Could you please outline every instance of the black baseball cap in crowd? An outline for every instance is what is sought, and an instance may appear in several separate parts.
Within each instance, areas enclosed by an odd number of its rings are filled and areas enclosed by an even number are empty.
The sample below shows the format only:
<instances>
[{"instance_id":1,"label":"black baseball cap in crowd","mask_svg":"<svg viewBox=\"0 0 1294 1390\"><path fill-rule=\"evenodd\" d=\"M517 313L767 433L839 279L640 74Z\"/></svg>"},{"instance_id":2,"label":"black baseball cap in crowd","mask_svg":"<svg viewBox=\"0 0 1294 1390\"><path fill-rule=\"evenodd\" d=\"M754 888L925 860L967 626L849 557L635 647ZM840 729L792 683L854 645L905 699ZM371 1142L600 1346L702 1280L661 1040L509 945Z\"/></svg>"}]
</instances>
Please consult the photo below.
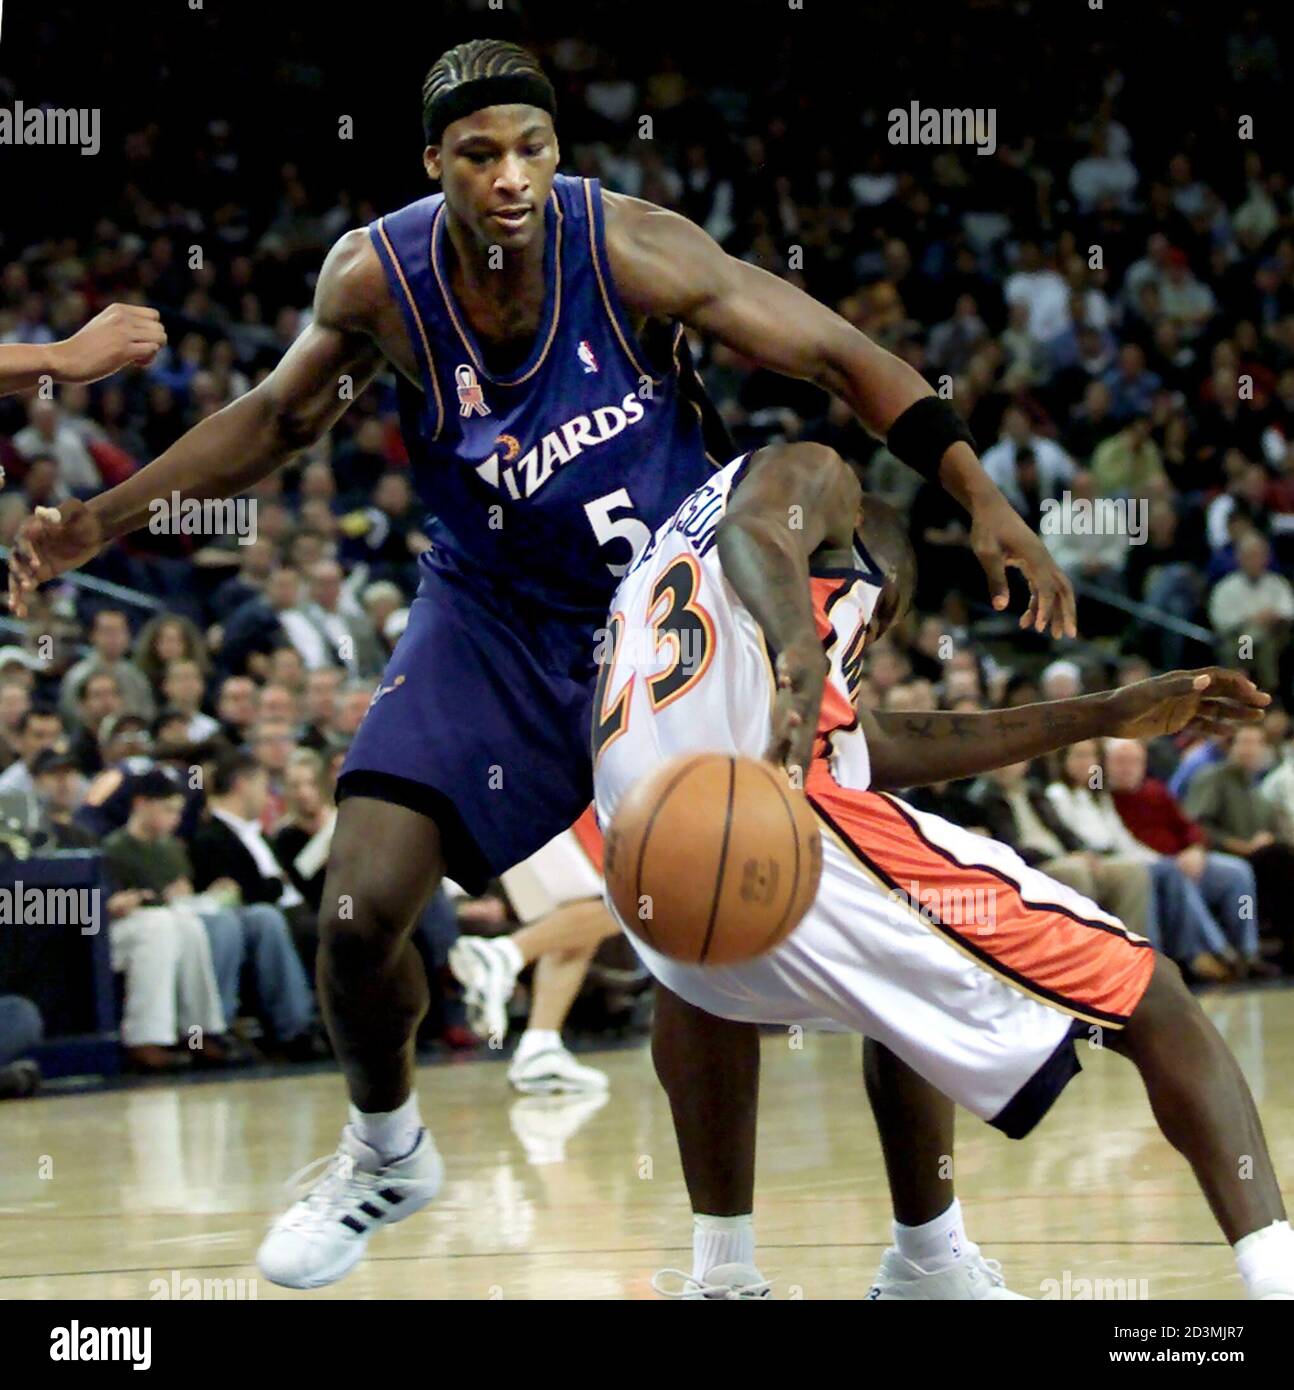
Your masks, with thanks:
<instances>
[{"instance_id":1,"label":"black baseball cap in crowd","mask_svg":"<svg viewBox=\"0 0 1294 1390\"><path fill-rule=\"evenodd\" d=\"M174 777L160 767L150 770L136 777L130 789L131 799L142 798L148 800L157 800L166 799L183 794L183 788Z\"/></svg>"}]
</instances>

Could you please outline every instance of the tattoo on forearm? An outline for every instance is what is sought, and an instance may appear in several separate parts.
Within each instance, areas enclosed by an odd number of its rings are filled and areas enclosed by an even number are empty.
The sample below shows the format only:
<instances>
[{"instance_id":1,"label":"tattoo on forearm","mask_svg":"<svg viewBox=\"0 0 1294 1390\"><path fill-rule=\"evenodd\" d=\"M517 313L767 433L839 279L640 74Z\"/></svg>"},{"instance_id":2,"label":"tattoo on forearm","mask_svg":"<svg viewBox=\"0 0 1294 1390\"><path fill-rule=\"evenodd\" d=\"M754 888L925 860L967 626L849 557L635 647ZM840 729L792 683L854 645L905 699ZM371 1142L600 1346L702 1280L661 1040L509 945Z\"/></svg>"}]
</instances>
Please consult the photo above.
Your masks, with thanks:
<instances>
[{"instance_id":1,"label":"tattoo on forearm","mask_svg":"<svg viewBox=\"0 0 1294 1390\"><path fill-rule=\"evenodd\" d=\"M1036 756L1098 734L1102 707L1097 697L1080 697L1072 701L1024 706L1009 710L962 714L942 711L874 712L878 730L890 746L886 753L876 750L885 770L878 786L915 786L975 775L988 769Z\"/></svg>"},{"instance_id":2,"label":"tattoo on forearm","mask_svg":"<svg viewBox=\"0 0 1294 1390\"><path fill-rule=\"evenodd\" d=\"M1042 727L1038 722L1006 712L993 712L991 728L986 728L989 719L984 715L934 712L929 714L910 714L903 716L899 727L901 732L911 737L926 740L979 741L988 733L995 737L1010 733Z\"/></svg>"}]
</instances>

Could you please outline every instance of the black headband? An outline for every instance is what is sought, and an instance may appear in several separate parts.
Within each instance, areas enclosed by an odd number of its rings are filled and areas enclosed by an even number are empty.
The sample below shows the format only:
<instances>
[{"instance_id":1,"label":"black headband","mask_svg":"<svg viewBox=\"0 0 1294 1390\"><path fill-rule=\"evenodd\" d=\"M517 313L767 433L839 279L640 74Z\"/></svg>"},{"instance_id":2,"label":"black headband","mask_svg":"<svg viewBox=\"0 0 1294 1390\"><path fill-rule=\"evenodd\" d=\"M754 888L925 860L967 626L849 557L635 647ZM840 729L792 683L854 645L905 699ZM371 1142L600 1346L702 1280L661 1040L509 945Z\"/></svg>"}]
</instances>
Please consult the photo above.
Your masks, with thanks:
<instances>
[{"instance_id":1,"label":"black headband","mask_svg":"<svg viewBox=\"0 0 1294 1390\"><path fill-rule=\"evenodd\" d=\"M513 73L465 81L437 95L424 115L424 129L427 145L439 145L447 126L457 120L489 106L512 104L526 104L542 109L555 118L555 96L551 84L541 75L526 73Z\"/></svg>"}]
</instances>

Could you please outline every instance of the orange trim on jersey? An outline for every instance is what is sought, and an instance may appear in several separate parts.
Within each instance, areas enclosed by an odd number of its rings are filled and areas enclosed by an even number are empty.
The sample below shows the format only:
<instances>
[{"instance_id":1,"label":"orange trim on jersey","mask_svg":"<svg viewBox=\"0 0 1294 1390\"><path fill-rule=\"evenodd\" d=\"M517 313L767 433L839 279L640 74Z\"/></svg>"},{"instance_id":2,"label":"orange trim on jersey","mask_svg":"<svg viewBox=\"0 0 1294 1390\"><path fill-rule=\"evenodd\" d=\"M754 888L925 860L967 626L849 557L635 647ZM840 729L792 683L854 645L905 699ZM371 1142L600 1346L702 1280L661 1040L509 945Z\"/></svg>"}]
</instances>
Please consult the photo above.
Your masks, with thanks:
<instances>
[{"instance_id":1,"label":"orange trim on jersey","mask_svg":"<svg viewBox=\"0 0 1294 1390\"><path fill-rule=\"evenodd\" d=\"M438 224L445 213L445 205L442 201L433 221L431 236L431 265L451 321L479 375L499 387L511 388L521 385L530 379L545 361L555 336L561 315L562 275L562 237L564 216L555 189L550 194L549 201L556 217L554 248L554 301L548 335L539 357L525 374L512 380L504 380L490 374L477 354L471 340L459 318L455 302L442 274L438 258L435 253Z\"/></svg>"},{"instance_id":2,"label":"orange trim on jersey","mask_svg":"<svg viewBox=\"0 0 1294 1390\"><path fill-rule=\"evenodd\" d=\"M609 266L604 276L597 239L597 226L598 220L592 201L592 190L589 182L586 178L583 182L589 233L590 254L598 286L607 316L614 333L631 365L640 377L646 377L654 386L662 384L668 379L669 372L656 376L640 362L623 332L608 291L607 282L610 273Z\"/></svg>"},{"instance_id":3,"label":"orange trim on jersey","mask_svg":"<svg viewBox=\"0 0 1294 1390\"><path fill-rule=\"evenodd\" d=\"M614 679L616 662L620 653L620 645L627 627L626 615L618 609L609 616L606 630L611 644L611 649L601 667L595 689L595 694L600 688L601 694L594 716L593 735L593 762L595 769L605 751L627 731L629 702L637 673L631 666L628 680L608 708L608 700ZM601 731L614 720L619 726L604 736Z\"/></svg>"},{"instance_id":4,"label":"orange trim on jersey","mask_svg":"<svg viewBox=\"0 0 1294 1390\"><path fill-rule=\"evenodd\" d=\"M576 840L599 876L603 876L603 836L598 825L594 808L591 804L570 829Z\"/></svg>"},{"instance_id":5,"label":"orange trim on jersey","mask_svg":"<svg viewBox=\"0 0 1294 1390\"><path fill-rule=\"evenodd\" d=\"M727 462L716 459L704 446L704 417L699 403L680 389L680 395L692 408L697 417L698 427L702 438L703 452L708 462L717 470L725 467ZM675 370L682 382L682 365L678 351L686 342L685 327L680 321L677 325L672 348L672 358Z\"/></svg>"},{"instance_id":6,"label":"orange trim on jersey","mask_svg":"<svg viewBox=\"0 0 1294 1390\"><path fill-rule=\"evenodd\" d=\"M426 360L427 374L431 384L437 409L437 425L433 438L439 438L444 422L444 410L434 363L425 327L415 299L405 278L403 268L387 235L383 217L378 219L378 230L418 327L419 335Z\"/></svg>"},{"instance_id":7,"label":"orange trim on jersey","mask_svg":"<svg viewBox=\"0 0 1294 1390\"><path fill-rule=\"evenodd\" d=\"M707 672L712 662L717 644L715 626L710 612L695 601L702 579L699 563L693 554L685 552L676 557L657 578L652 591L658 595L646 613L658 653L663 642L673 640L673 659L667 669L646 679L649 701L654 712L660 712L693 688ZM666 619L679 611L692 613L701 624L705 633L703 654L700 666L672 693L658 700L655 691L656 685L669 679L677 669L682 658L682 643L674 632L661 632L661 625ZM651 616L661 604L676 597L672 587L660 587L679 564L687 565L692 575L691 595L682 605L670 603L665 613L655 620Z\"/></svg>"},{"instance_id":8,"label":"orange trim on jersey","mask_svg":"<svg viewBox=\"0 0 1294 1390\"><path fill-rule=\"evenodd\" d=\"M811 577L810 583L816 631L828 658L839 639L829 616L830 608L849 593L858 581L839 577ZM828 680L824 687L815 742L815 757L823 756L833 734L856 727L858 722L856 710L845 694L832 680ZM856 632L848 638L851 646L857 636ZM859 628L865 627L865 621L860 621Z\"/></svg>"},{"instance_id":9,"label":"orange trim on jersey","mask_svg":"<svg viewBox=\"0 0 1294 1390\"><path fill-rule=\"evenodd\" d=\"M816 812L863 867L934 931L1014 987L1066 1013L1103 1026L1122 1027L1139 1003L1154 970L1155 954L1149 941L1105 920L1083 918L1062 904L1028 902L1020 885L996 867L959 863L951 851L930 840L907 808L885 794L847 789L835 781L824 761L813 762L806 780L806 793ZM991 913L980 912L977 904L990 903Z\"/></svg>"}]
</instances>

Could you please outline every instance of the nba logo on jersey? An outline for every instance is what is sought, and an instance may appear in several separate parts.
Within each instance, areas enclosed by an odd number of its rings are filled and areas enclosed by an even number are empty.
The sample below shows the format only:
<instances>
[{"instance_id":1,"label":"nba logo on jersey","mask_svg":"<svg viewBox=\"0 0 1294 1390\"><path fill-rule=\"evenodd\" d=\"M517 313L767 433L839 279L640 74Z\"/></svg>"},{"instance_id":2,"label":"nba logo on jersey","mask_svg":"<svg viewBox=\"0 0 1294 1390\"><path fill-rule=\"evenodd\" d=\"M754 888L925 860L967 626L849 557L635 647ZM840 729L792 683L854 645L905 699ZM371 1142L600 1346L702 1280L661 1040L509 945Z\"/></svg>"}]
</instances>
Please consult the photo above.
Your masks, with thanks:
<instances>
[{"instance_id":1,"label":"nba logo on jersey","mask_svg":"<svg viewBox=\"0 0 1294 1390\"><path fill-rule=\"evenodd\" d=\"M475 413L481 416L489 415L490 411L483 398L483 391L471 366L467 364L460 364L456 369L457 392L460 403L460 417L468 417Z\"/></svg>"},{"instance_id":2,"label":"nba logo on jersey","mask_svg":"<svg viewBox=\"0 0 1294 1390\"><path fill-rule=\"evenodd\" d=\"M577 355L582 365L585 374L593 374L598 373L599 369L596 357L588 340L581 340L578 346Z\"/></svg>"}]
</instances>

